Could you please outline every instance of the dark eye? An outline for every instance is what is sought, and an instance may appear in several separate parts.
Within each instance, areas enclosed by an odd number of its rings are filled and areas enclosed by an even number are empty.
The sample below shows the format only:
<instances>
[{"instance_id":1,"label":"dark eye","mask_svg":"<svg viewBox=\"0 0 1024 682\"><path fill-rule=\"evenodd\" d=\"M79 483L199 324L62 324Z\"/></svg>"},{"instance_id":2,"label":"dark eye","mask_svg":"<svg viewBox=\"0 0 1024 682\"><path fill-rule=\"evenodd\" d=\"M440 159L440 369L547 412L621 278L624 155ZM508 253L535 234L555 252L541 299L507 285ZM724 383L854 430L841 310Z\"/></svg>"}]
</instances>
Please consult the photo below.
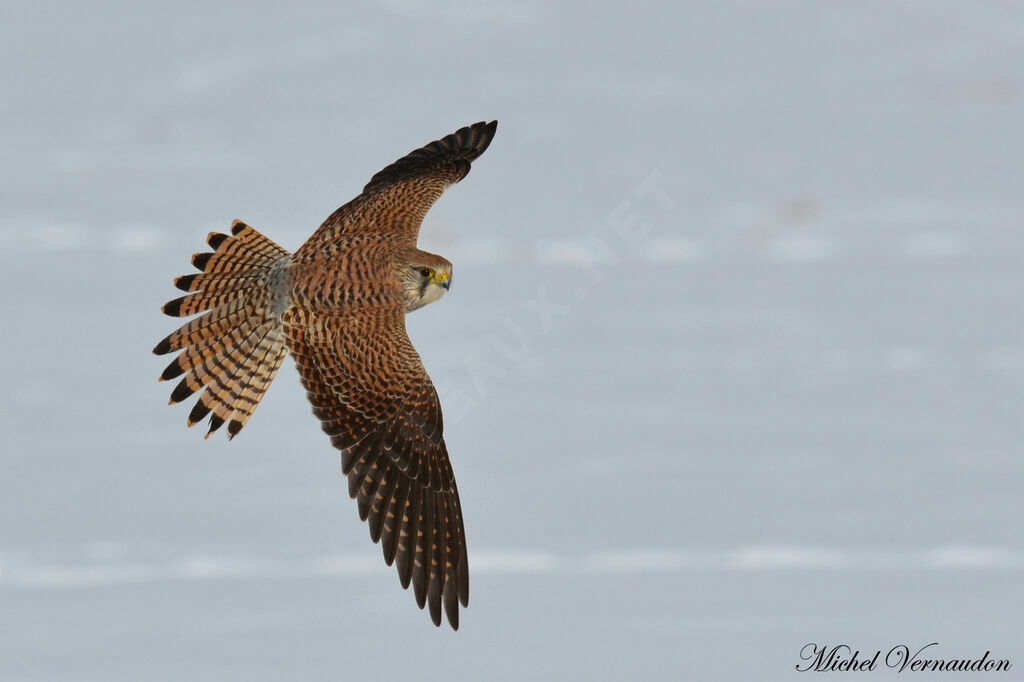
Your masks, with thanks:
<instances>
[{"instance_id":1,"label":"dark eye","mask_svg":"<svg viewBox=\"0 0 1024 682\"><path fill-rule=\"evenodd\" d=\"M433 272L430 268L424 267L419 270L420 275L425 278L429 278L433 276Z\"/></svg>"}]
</instances>

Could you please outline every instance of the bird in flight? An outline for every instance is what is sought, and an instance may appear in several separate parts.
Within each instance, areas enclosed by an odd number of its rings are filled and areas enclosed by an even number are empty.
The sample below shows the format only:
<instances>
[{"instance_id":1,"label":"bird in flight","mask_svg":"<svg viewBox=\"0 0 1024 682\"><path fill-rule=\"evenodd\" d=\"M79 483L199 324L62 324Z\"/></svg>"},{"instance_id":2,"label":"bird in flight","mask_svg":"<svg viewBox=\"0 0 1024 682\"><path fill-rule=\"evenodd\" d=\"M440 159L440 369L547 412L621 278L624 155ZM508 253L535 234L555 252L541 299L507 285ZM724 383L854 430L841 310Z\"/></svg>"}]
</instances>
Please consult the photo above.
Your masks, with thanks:
<instances>
[{"instance_id":1,"label":"bird in flight","mask_svg":"<svg viewBox=\"0 0 1024 682\"><path fill-rule=\"evenodd\" d=\"M341 451L341 467L374 543L380 542L387 565L395 564L403 589L411 584L420 609L427 605L434 624L440 626L442 607L453 630L459 627L459 604L468 605L469 581L465 534L457 487L442 434L442 414L437 393L405 329L405 314L437 300L450 288L453 265L443 257L417 249L418 230L425 214L446 188L464 178L493 139L497 121L475 123L407 154L373 176L360 195L331 214L294 255L237 219L228 234L210 233L206 241L213 251L195 254L191 262L200 272L175 278L174 285L188 294L164 304L163 313L176 317L194 317L155 346L154 354L178 353L159 379L182 378L170 395L171 405L200 394L186 421L189 426L208 418L208 436L225 424L229 440L244 427L289 352L293 357L314 412L334 447Z\"/></svg>"}]
</instances>

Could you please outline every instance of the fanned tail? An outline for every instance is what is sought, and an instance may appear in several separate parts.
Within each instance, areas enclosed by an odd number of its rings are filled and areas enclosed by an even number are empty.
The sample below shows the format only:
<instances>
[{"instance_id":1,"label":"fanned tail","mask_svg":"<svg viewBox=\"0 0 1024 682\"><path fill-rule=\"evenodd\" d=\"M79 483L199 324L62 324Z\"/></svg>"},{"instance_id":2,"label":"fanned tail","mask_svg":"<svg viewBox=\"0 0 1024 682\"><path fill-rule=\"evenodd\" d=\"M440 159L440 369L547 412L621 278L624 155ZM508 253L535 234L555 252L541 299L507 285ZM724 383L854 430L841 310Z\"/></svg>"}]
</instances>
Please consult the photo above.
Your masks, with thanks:
<instances>
[{"instance_id":1,"label":"fanned tail","mask_svg":"<svg viewBox=\"0 0 1024 682\"><path fill-rule=\"evenodd\" d=\"M158 355L181 351L162 373L160 381L184 376L171 393L170 404L178 403L204 388L188 418L189 427L210 415L207 437L227 422L229 440L241 430L265 393L287 353L281 317L287 306L287 275L285 268L290 261L290 253L241 221L232 223L231 234L211 233L206 241L214 251L194 255L191 263L202 272L175 278L175 287L190 293L167 303L162 310L166 314L177 318L204 313L191 320L157 344L153 352Z\"/></svg>"}]
</instances>

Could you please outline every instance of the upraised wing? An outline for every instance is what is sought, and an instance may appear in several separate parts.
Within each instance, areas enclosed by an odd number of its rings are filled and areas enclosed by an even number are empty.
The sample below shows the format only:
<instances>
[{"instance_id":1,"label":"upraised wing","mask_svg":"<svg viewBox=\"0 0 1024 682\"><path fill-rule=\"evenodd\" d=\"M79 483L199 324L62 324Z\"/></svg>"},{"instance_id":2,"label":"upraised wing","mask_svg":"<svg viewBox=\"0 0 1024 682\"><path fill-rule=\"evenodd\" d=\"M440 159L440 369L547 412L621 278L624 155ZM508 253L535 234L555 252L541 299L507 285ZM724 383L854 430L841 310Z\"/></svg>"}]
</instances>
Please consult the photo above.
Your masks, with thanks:
<instances>
[{"instance_id":1,"label":"upraised wing","mask_svg":"<svg viewBox=\"0 0 1024 682\"><path fill-rule=\"evenodd\" d=\"M496 131L497 121L475 123L415 150L391 164L373 176L360 195L331 214L305 244L299 252L349 233L370 232L400 234L415 244L421 222L429 209L448 187L458 182L469 173L472 161L479 157L488 147Z\"/></svg>"}]
</instances>

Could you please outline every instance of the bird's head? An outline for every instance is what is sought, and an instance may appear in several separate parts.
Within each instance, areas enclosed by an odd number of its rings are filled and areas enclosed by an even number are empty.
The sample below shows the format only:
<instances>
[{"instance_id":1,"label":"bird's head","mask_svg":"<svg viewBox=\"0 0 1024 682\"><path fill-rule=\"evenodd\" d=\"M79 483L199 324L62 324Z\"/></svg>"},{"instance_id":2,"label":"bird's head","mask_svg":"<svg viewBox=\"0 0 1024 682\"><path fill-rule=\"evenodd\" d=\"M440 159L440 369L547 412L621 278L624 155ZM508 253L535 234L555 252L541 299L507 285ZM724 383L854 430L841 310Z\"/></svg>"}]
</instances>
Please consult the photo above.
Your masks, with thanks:
<instances>
[{"instance_id":1,"label":"bird's head","mask_svg":"<svg viewBox=\"0 0 1024 682\"><path fill-rule=\"evenodd\" d=\"M407 312L415 310L439 299L450 287L452 272L452 264L442 257L420 251L401 268L399 276L403 291Z\"/></svg>"}]
</instances>

